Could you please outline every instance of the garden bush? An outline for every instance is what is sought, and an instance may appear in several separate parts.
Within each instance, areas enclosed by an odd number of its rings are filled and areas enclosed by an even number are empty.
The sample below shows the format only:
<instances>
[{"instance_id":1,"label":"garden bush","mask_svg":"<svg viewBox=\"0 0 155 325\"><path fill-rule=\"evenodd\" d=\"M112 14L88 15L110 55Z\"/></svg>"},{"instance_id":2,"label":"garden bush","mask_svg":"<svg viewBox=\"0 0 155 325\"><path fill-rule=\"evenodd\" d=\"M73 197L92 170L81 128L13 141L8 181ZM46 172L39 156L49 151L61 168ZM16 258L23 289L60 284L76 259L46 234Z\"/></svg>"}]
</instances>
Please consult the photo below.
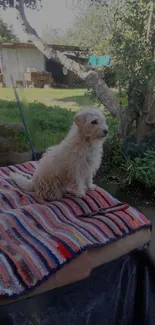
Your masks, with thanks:
<instances>
[{"instance_id":1,"label":"garden bush","mask_svg":"<svg viewBox=\"0 0 155 325\"><path fill-rule=\"evenodd\" d=\"M127 176L126 181L126 183L131 184L136 181L148 187L150 187L155 188L155 151L150 151L145 152L143 157L139 157L135 158L132 160L130 159L126 160L125 164L123 166Z\"/></svg>"},{"instance_id":2,"label":"garden bush","mask_svg":"<svg viewBox=\"0 0 155 325\"><path fill-rule=\"evenodd\" d=\"M104 146L104 151L102 167L103 176L105 175L106 178L111 178L115 177L119 178L121 184L122 183L128 185L139 183L143 184L144 186L152 188L154 191L155 187L155 142L153 142L153 137L154 133L146 138L144 143L141 143L137 148L135 142L132 142L134 146L131 146L131 142L128 143L128 151L124 150L124 146L122 147L119 142L115 136L112 137L107 140ZM147 150L149 146L152 150Z\"/></svg>"},{"instance_id":3,"label":"garden bush","mask_svg":"<svg viewBox=\"0 0 155 325\"><path fill-rule=\"evenodd\" d=\"M145 153L149 150L154 151L155 149L155 130L154 130L148 134L144 139L145 140L141 141L137 146L136 137L134 134L127 137L125 141L124 142L122 149L125 155L128 157L133 158L131 159L138 157L144 157Z\"/></svg>"}]
</instances>

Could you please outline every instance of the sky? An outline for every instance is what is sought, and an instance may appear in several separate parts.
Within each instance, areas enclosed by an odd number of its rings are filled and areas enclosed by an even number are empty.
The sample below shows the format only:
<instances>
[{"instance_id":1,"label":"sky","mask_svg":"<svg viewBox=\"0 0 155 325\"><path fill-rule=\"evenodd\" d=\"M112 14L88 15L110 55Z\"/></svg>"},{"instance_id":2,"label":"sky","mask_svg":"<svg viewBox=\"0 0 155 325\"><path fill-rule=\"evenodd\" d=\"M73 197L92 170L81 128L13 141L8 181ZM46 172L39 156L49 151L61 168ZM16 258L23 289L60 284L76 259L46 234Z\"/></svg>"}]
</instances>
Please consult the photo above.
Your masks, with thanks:
<instances>
[{"instance_id":1,"label":"sky","mask_svg":"<svg viewBox=\"0 0 155 325\"><path fill-rule=\"evenodd\" d=\"M40 36L45 28L49 26L50 27L57 29L58 28L62 30L63 31L68 28L73 24L75 17L75 11L73 8L73 1L75 0L42 0L42 2L43 8L39 11L40 12L29 9L25 10L27 18L30 23L37 31ZM3 20L9 25L13 25L14 31L16 34L20 39L20 41L27 41L27 37L25 33L21 30L21 28L20 24L16 18L16 10L14 9L7 9L5 12L1 10L0 15L1 15Z\"/></svg>"}]
</instances>

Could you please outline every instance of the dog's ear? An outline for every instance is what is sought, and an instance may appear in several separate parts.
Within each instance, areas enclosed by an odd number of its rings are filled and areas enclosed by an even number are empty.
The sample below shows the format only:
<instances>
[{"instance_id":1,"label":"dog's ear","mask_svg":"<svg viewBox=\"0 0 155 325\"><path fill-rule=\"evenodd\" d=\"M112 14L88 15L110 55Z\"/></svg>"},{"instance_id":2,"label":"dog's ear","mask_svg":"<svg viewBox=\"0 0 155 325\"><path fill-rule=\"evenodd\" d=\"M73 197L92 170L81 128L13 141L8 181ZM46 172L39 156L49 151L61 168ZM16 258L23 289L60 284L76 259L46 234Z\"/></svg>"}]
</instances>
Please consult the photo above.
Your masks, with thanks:
<instances>
[{"instance_id":1,"label":"dog's ear","mask_svg":"<svg viewBox=\"0 0 155 325\"><path fill-rule=\"evenodd\" d=\"M86 114L84 113L79 113L81 112L77 113L74 117L73 120L78 127L79 125L79 127L84 125L86 121Z\"/></svg>"}]
</instances>

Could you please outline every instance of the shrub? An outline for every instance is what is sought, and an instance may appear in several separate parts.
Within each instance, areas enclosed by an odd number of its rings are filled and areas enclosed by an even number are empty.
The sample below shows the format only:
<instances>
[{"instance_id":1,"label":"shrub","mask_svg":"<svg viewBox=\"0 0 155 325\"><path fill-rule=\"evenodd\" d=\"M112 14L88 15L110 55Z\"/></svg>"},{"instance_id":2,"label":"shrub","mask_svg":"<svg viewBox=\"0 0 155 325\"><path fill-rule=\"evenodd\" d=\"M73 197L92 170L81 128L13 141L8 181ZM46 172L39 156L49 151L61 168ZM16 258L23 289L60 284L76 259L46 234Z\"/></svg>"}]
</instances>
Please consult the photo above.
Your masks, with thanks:
<instances>
[{"instance_id":1,"label":"shrub","mask_svg":"<svg viewBox=\"0 0 155 325\"><path fill-rule=\"evenodd\" d=\"M155 149L155 130L154 130L148 134L143 141L142 141L137 145L136 141L136 137L135 135L131 135L127 137L123 145L122 149L125 155L131 158L132 159L138 157L144 157L145 153L149 150L154 151Z\"/></svg>"},{"instance_id":2,"label":"shrub","mask_svg":"<svg viewBox=\"0 0 155 325\"><path fill-rule=\"evenodd\" d=\"M149 187L155 188L155 150L148 150L142 153L140 157L127 156L122 149L122 148L116 137L112 137L107 140L104 146L104 150L103 161L101 171L103 171L104 175L109 178L109 176L112 177L117 176L120 180L122 182L129 185L134 184L137 182L144 185L144 186Z\"/></svg>"},{"instance_id":3,"label":"shrub","mask_svg":"<svg viewBox=\"0 0 155 325\"><path fill-rule=\"evenodd\" d=\"M133 182L137 181L141 183L142 183L148 187L155 187L155 151L150 151L150 150L146 152L145 152L143 157L139 157L135 158L132 160L130 159L126 160L126 162L123 166L126 173L128 174L126 180L127 183L130 184Z\"/></svg>"}]
</instances>

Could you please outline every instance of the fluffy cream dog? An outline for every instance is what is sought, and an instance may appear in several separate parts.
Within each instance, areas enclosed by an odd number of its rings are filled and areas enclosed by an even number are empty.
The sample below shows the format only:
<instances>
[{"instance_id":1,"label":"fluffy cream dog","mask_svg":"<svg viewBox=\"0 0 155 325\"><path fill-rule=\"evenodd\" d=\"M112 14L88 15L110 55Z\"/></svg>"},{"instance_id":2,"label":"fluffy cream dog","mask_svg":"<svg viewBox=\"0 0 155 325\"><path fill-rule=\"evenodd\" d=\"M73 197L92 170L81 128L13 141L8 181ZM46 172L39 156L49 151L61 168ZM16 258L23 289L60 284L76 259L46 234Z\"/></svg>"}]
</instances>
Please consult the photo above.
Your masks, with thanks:
<instances>
[{"instance_id":1,"label":"fluffy cream dog","mask_svg":"<svg viewBox=\"0 0 155 325\"><path fill-rule=\"evenodd\" d=\"M106 120L101 110L94 108L84 108L75 115L72 127L67 136L60 144L49 148L40 161L35 171L32 179L28 179L21 174L11 173L11 178L13 178L20 188L26 191L31 192L35 191L40 196L44 199L50 201L61 198L68 189L77 196L81 197L85 195L86 190L93 190L94 186L92 182L94 176L100 165L102 156L103 147L103 143L106 138L108 131Z\"/></svg>"}]
</instances>

